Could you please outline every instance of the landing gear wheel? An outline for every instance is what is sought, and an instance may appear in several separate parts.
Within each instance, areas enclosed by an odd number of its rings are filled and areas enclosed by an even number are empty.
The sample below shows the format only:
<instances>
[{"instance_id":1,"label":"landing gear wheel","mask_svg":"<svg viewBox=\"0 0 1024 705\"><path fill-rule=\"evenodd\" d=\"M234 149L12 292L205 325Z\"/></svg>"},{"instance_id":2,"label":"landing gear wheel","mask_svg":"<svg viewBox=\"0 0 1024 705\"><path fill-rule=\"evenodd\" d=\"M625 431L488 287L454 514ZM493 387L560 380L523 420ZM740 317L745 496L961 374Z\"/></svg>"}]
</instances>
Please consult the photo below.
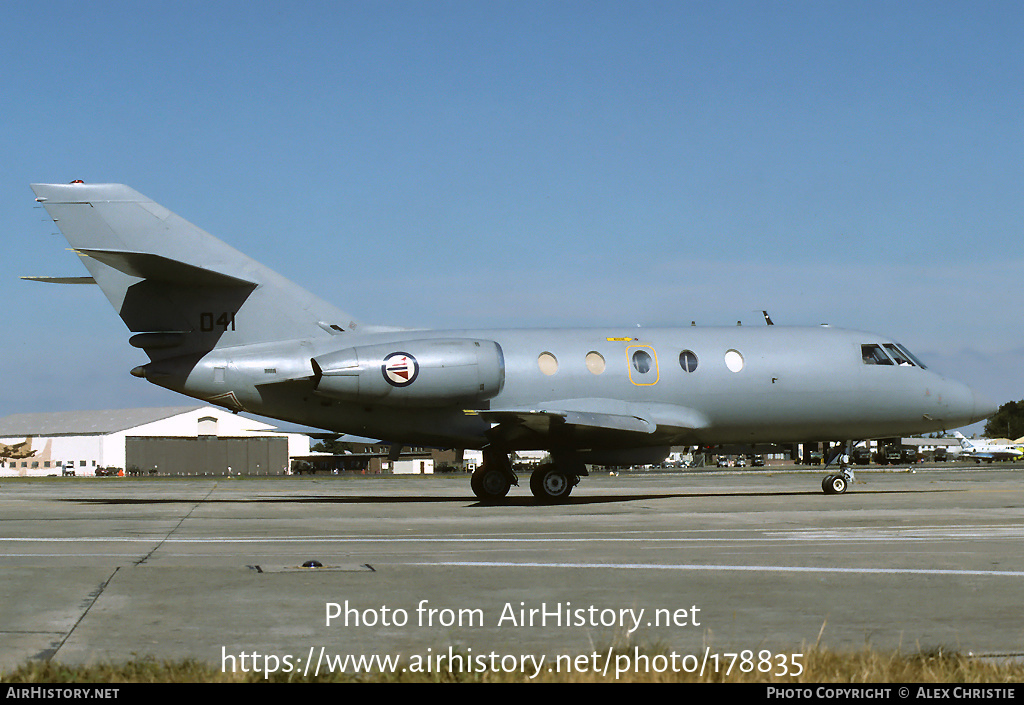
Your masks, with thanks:
<instances>
[{"instance_id":1,"label":"landing gear wheel","mask_svg":"<svg viewBox=\"0 0 1024 705\"><path fill-rule=\"evenodd\" d=\"M541 464L531 473L529 483L531 492L535 497L539 497L543 492L541 485L542 475L542 471L546 468L552 467L550 464Z\"/></svg>"},{"instance_id":2,"label":"landing gear wheel","mask_svg":"<svg viewBox=\"0 0 1024 705\"><path fill-rule=\"evenodd\" d=\"M561 473L554 464L543 464L531 474L530 483L531 491L538 500L549 503L564 502L569 496L573 488L578 482L578 478Z\"/></svg>"},{"instance_id":3,"label":"landing gear wheel","mask_svg":"<svg viewBox=\"0 0 1024 705\"><path fill-rule=\"evenodd\" d=\"M823 479L822 484L822 489L825 494L841 494L845 493L848 487L848 480L842 475L830 475Z\"/></svg>"},{"instance_id":4,"label":"landing gear wheel","mask_svg":"<svg viewBox=\"0 0 1024 705\"><path fill-rule=\"evenodd\" d=\"M483 501L497 501L503 499L509 492L511 485L511 481L507 474L497 469L490 469L486 464L480 466L471 477L471 487L475 495Z\"/></svg>"}]
</instances>

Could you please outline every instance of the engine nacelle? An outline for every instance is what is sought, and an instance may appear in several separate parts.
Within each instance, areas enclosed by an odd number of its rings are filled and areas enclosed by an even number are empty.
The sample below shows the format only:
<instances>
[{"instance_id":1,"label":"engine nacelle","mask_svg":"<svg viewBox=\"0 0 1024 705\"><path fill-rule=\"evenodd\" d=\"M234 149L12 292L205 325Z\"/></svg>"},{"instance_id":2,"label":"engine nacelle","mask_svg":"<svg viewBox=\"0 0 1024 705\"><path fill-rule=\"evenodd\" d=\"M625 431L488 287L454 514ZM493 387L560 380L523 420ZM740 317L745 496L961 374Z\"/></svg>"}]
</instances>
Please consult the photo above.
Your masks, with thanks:
<instances>
[{"instance_id":1,"label":"engine nacelle","mask_svg":"<svg viewBox=\"0 0 1024 705\"><path fill-rule=\"evenodd\" d=\"M504 358L500 347L495 341L466 339L424 339L355 347L321 355L311 360L314 372L314 387L317 394L343 400L402 406L442 406L456 403L473 404L492 398L500 392L504 383Z\"/></svg>"}]
</instances>

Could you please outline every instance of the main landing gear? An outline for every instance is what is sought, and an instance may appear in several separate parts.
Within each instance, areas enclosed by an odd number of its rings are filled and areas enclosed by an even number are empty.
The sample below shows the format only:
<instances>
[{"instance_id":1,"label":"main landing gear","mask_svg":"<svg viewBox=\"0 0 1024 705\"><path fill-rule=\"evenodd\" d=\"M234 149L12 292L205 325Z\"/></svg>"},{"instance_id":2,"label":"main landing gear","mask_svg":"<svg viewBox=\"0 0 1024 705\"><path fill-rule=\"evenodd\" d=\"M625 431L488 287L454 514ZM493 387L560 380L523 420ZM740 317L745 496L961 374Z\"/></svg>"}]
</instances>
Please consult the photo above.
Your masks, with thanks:
<instances>
[{"instance_id":1,"label":"main landing gear","mask_svg":"<svg viewBox=\"0 0 1024 705\"><path fill-rule=\"evenodd\" d=\"M580 482L580 476L587 473L584 463L561 459L554 462L541 464L531 473L530 484L531 491L538 501L545 503L560 503L567 500L572 490Z\"/></svg>"},{"instance_id":2,"label":"main landing gear","mask_svg":"<svg viewBox=\"0 0 1024 705\"><path fill-rule=\"evenodd\" d=\"M471 477L471 487L474 493L480 500L493 502L503 499L509 491L512 485L518 486L518 478L513 469L508 454L485 450L483 454L483 462L473 473Z\"/></svg>"},{"instance_id":3,"label":"main landing gear","mask_svg":"<svg viewBox=\"0 0 1024 705\"><path fill-rule=\"evenodd\" d=\"M822 489L825 494L844 494L855 479L854 474L850 467L852 448L852 443L848 442L844 445L839 445L827 464L826 468L834 462L839 461L839 472L826 476L822 481Z\"/></svg>"},{"instance_id":4,"label":"main landing gear","mask_svg":"<svg viewBox=\"0 0 1024 705\"><path fill-rule=\"evenodd\" d=\"M564 457L557 457L554 462L541 464L531 473L530 484L531 493L541 502L554 504L566 501L572 490L580 482L580 476L587 474L586 466L580 461ZM512 485L518 486L518 478L513 469L507 454L495 451L484 450L483 461L471 477L471 487L475 495L482 501L493 502L503 499L509 491Z\"/></svg>"}]
</instances>

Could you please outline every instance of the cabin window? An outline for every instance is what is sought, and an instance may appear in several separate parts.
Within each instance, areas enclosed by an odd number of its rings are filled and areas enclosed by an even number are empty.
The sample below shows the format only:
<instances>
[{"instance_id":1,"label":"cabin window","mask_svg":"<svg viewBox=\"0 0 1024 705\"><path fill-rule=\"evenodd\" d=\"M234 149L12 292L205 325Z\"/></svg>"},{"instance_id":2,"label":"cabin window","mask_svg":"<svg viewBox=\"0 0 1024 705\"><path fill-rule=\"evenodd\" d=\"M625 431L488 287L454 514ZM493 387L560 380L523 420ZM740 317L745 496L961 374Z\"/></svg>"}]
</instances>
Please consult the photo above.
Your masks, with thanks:
<instances>
[{"instance_id":1,"label":"cabin window","mask_svg":"<svg viewBox=\"0 0 1024 705\"><path fill-rule=\"evenodd\" d=\"M744 366L744 359L741 353L736 350L728 350L725 355L725 363L729 370L735 373L740 372Z\"/></svg>"},{"instance_id":2,"label":"cabin window","mask_svg":"<svg viewBox=\"0 0 1024 705\"><path fill-rule=\"evenodd\" d=\"M636 350L632 355L632 364L634 369L641 374L647 374L652 368L653 361L651 355L644 350Z\"/></svg>"},{"instance_id":3,"label":"cabin window","mask_svg":"<svg viewBox=\"0 0 1024 705\"><path fill-rule=\"evenodd\" d=\"M554 375L558 370L558 362L556 357L550 352L543 352L538 357L538 365L541 372L548 376Z\"/></svg>"},{"instance_id":4,"label":"cabin window","mask_svg":"<svg viewBox=\"0 0 1024 705\"><path fill-rule=\"evenodd\" d=\"M595 351L591 351L586 356L586 364L587 368L592 374L597 375L603 374L606 367L606 362L604 357L599 353Z\"/></svg>"},{"instance_id":5,"label":"cabin window","mask_svg":"<svg viewBox=\"0 0 1024 705\"><path fill-rule=\"evenodd\" d=\"M629 346L626 350L629 366L629 378L632 383L639 386L652 386L657 384L660 378L659 369L655 350L648 346Z\"/></svg>"},{"instance_id":6,"label":"cabin window","mask_svg":"<svg viewBox=\"0 0 1024 705\"><path fill-rule=\"evenodd\" d=\"M862 344L862 359L864 364L869 365L892 365L893 363L878 344Z\"/></svg>"},{"instance_id":7,"label":"cabin window","mask_svg":"<svg viewBox=\"0 0 1024 705\"><path fill-rule=\"evenodd\" d=\"M695 353L689 350L683 350L679 356L679 363L682 369L687 372L694 372L698 365L698 359Z\"/></svg>"}]
</instances>

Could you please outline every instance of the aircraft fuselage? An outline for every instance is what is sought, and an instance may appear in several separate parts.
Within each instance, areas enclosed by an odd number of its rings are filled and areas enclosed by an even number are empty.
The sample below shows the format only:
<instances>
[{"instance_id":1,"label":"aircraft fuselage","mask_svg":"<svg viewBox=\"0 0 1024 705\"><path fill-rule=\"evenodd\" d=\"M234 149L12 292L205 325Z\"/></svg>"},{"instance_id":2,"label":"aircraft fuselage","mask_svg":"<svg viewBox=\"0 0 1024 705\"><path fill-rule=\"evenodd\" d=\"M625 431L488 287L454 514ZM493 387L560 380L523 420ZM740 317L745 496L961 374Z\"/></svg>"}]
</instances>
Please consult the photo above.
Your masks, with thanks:
<instances>
[{"instance_id":1,"label":"aircraft fuselage","mask_svg":"<svg viewBox=\"0 0 1024 705\"><path fill-rule=\"evenodd\" d=\"M861 347L892 342L878 335L825 327L736 327L716 328L634 329L405 331L221 348L209 353L182 376L153 374L165 363L150 363L149 380L190 395L256 413L338 431L410 444L482 448L494 442L487 410L568 411L642 418L655 424L647 429L601 425L575 429L562 443L582 448L621 447L626 436L637 447L676 445L861 439L937 431L970 423L983 411L970 388L918 366L864 364ZM408 386L392 386L385 380L385 358L392 353L409 353L414 360L425 355L432 341L480 341L497 344L499 369L476 370L464 397L448 399L398 397L430 384L432 376L446 372L422 365ZM348 378L363 374L372 383L336 391L315 388L316 368L310 363L349 349L372 350L372 356L346 356ZM508 449L548 448L553 438L541 428L508 440ZM478 386L489 387L484 398L473 395Z\"/></svg>"}]
</instances>

